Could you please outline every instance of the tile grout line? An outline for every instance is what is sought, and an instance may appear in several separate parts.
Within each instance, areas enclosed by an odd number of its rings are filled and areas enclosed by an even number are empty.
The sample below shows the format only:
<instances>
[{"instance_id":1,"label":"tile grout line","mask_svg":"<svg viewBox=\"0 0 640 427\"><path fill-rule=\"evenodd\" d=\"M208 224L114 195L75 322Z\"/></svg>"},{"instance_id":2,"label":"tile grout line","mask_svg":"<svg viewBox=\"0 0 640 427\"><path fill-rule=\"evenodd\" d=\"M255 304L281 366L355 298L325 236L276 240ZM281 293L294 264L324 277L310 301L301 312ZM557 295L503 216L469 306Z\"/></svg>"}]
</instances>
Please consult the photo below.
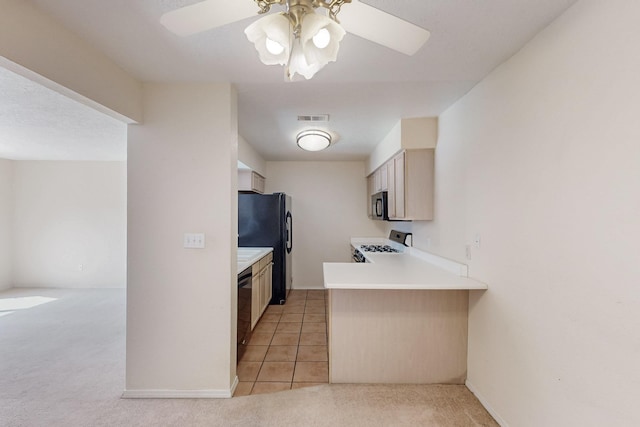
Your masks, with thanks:
<instances>
[{"instance_id":1,"label":"tile grout line","mask_svg":"<svg viewBox=\"0 0 640 427\"><path fill-rule=\"evenodd\" d=\"M297 344L295 347L295 355L293 359L293 370L291 379L288 383L288 390L293 389L295 374L299 367L299 361L298 359L301 345L302 334L302 330L305 323L304 320L307 314L307 309L312 308L308 306L310 301L323 302L322 307L325 312L325 317L324 322L326 327L328 326L326 320L326 308L327 300L325 291L321 298L314 298L310 299L307 292L303 299L302 309L300 327L297 334ZM266 346L265 353L261 359L259 368L255 378L252 382L248 394L253 394L256 388L256 383L283 383L280 381L257 381L261 373L265 368L266 358L272 348L278 347L273 345L274 340L279 327L286 323L295 323L293 322L283 322L283 317L287 314L295 314L293 313L285 313L283 309L277 313L270 313L278 315L276 322L264 322L267 323L276 323L271 335L271 337ZM326 347L329 344L325 341L322 345ZM301 380L300 385L306 382ZM325 339L327 333L325 328ZM285 331L279 333L290 333ZM312 346L319 344L308 344ZM319 313L308 313L311 314L321 314ZM313 359L307 362L314 362ZM311 334L316 332L307 332ZM305 322L308 323L316 323L314 322Z\"/></svg>"},{"instance_id":2,"label":"tile grout line","mask_svg":"<svg viewBox=\"0 0 640 427\"><path fill-rule=\"evenodd\" d=\"M304 323L304 317L306 313L306 309L307 297L309 295L305 295L305 299L304 300L305 304L303 309L302 318L300 325L300 330L298 334L298 340L296 348L296 356L294 362L294 367L291 379L290 388L291 390L293 386L293 381L295 377L296 370L298 365L298 356L300 348L300 343L302 327Z\"/></svg>"}]
</instances>

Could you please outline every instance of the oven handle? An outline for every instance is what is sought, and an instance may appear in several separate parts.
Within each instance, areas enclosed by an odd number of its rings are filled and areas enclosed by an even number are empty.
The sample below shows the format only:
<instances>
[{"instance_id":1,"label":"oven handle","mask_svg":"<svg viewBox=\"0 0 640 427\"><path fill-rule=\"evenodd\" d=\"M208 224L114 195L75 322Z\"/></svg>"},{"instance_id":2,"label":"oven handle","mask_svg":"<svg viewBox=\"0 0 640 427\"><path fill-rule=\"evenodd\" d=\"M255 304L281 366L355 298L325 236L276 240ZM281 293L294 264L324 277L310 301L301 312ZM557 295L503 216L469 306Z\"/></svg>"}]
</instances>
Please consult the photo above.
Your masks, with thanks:
<instances>
[{"instance_id":1,"label":"oven handle","mask_svg":"<svg viewBox=\"0 0 640 427\"><path fill-rule=\"evenodd\" d=\"M353 253L352 256L353 261L357 263L362 263L366 262L366 260L364 256L360 251L356 249Z\"/></svg>"}]
</instances>

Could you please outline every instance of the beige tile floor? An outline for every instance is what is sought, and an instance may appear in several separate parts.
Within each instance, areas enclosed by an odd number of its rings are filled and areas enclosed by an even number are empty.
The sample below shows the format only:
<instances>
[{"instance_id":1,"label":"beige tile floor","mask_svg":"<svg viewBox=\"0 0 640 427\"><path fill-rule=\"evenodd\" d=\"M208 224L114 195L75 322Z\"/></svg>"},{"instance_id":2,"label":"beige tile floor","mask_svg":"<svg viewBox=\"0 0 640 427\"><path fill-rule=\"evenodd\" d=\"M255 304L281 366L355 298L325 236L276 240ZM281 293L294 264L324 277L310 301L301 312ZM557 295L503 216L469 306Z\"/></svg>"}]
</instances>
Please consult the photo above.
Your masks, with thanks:
<instances>
[{"instance_id":1,"label":"beige tile floor","mask_svg":"<svg viewBox=\"0 0 640 427\"><path fill-rule=\"evenodd\" d=\"M233 396L241 396L274 392L328 383L328 363L326 309L326 290L291 290L286 304L269 306L256 326L241 358L238 363L237 372L240 381Z\"/></svg>"}]
</instances>

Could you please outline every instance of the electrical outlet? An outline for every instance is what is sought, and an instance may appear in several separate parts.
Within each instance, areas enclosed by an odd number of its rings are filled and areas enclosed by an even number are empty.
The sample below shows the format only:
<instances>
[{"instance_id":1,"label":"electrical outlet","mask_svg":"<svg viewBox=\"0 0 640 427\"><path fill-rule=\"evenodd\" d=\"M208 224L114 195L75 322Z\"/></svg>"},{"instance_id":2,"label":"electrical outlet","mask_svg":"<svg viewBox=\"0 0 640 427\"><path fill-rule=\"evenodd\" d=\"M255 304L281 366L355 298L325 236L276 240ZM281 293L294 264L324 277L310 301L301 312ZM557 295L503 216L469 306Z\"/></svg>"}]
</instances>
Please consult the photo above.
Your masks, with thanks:
<instances>
[{"instance_id":1,"label":"electrical outlet","mask_svg":"<svg viewBox=\"0 0 640 427\"><path fill-rule=\"evenodd\" d=\"M471 245L467 245L469 244L465 245L465 250L466 258L467 260L471 260Z\"/></svg>"},{"instance_id":2,"label":"electrical outlet","mask_svg":"<svg viewBox=\"0 0 640 427\"><path fill-rule=\"evenodd\" d=\"M480 248L481 244L481 238L479 233L476 233L474 239L474 244L475 248Z\"/></svg>"},{"instance_id":3,"label":"electrical outlet","mask_svg":"<svg viewBox=\"0 0 640 427\"><path fill-rule=\"evenodd\" d=\"M184 240L183 244L184 248L194 248L198 249L205 248L205 235L202 233L184 233Z\"/></svg>"}]
</instances>

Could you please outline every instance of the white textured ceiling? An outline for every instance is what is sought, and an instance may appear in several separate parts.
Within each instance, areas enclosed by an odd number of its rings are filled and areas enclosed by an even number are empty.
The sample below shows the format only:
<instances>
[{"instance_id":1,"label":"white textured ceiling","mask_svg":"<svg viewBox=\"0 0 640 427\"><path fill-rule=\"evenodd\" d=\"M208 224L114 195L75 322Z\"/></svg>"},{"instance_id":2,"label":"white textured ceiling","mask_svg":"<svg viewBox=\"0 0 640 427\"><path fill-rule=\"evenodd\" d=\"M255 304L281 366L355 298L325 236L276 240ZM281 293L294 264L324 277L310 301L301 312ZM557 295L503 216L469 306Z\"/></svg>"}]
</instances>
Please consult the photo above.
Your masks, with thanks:
<instances>
[{"instance_id":1,"label":"white textured ceiling","mask_svg":"<svg viewBox=\"0 0 640 427\"><path fill-rule=\"evenodd\" d=\"M116 120L26 78L0 67L0 158L19 160L92 160L121 161L126 159L126 125Z\"/></svg>"},{"instance_id":2,"label":"white textured ceiling","mask_svg":"<svg viewBox=\"0 0 640 427\"><path fill-rule=\"evenodd\" d=\"M437 116L468 91L494 68L507 59L576 0L362 0L366 3L431 30L431 38L416 55L409 57L349 34L342 41L337 62L328 65L309 81L284 83L282 67L262 65L255 50L245 37L243 31L253 18L184 38L173 35L158 23L162 13L199 1L193 0L31 0L36 5L109 56L123 68L144 81L231 82L237 86L239 97L239 132L268 160L326 160L364 158L401 118ZM330 114L331 120L326 127L339 137L337 143L322 153L306 153L296 147L294 135L304 127L295 120L300 114Z\"/></svg>"}]
</instances>

